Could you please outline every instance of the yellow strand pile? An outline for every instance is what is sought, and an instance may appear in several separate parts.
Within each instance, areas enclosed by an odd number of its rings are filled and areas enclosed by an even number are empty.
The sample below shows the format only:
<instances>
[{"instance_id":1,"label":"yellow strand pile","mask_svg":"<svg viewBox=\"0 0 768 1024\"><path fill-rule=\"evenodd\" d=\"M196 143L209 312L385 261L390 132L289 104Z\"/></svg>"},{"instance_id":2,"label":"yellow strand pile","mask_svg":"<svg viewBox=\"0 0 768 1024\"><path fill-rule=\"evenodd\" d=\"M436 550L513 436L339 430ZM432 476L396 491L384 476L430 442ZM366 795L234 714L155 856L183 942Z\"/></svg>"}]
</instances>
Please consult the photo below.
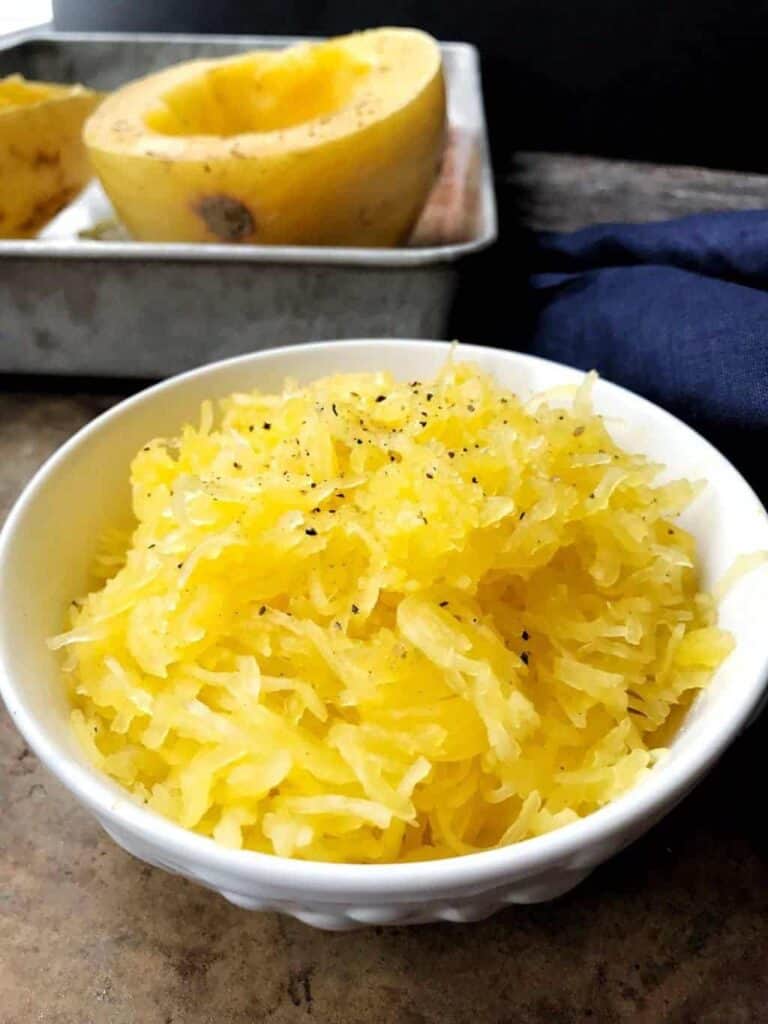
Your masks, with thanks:
<instances>
[{"instance_id":1,"label":"yellow strand pile","mask_svg":"<svg viewBox=\"0 0 768 1024\"><path fill-rule=\"evenodd\" d=\"M386 373L335 376L302 388L289 382L281 395L237 394L223 402L219 425L206 402L198 429L187 425L176 439L151 441L133 460L132 481L136 529L113 543L103 562L103 585L73 605L71 630L52 641L63 653L74 708L72 723L100 767L156 812L229 846L326 861L385 862L450 856L518 841L569 823L616 798L652 768L693 692L704 686L733 644L717 626L713 600L698 591L693 539L674 523L697 489L685 480L654 487L658 466L618 448L590 404L590 380L567 396L543 395L525 404L469 364L449 363L432 383L399 383Z\"/></svg>"}]
</instances>

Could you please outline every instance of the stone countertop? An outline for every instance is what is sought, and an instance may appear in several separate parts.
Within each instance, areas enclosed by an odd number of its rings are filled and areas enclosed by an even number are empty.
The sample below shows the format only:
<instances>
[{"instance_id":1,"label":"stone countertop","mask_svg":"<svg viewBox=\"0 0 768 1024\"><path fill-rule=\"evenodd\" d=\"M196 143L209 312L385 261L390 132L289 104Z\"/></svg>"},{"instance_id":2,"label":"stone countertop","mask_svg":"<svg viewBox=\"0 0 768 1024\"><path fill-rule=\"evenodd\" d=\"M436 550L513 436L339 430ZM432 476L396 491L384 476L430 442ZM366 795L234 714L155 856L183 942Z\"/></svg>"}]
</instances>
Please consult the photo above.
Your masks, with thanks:
<instances>
[{"instance_id":1,"label":"stone countertop","mask_svg":"<svg viewBox=\"0 0 768 1024\"><path fill-rule=\"evenodd\" d=\"M692 796L659 826L571 893L547 905L513 907L483 923L369 930L344 934L320 933L290 919L238 910L214 894L140 863L120 850L38 763L0 710L0 1024L292 1024L313 1019L324 1024L487 1024L573 1024L630 1021L640 1024L749 1024L768 1020L768 846L763 834L761 789L747 780L762 779L768 727L765 718L749 730ZM603 188L596 188L583 159L525 155L507 186L524 193L534 226L565 227L607 218L645 219L700 209L768 205L768 179L677 168L644 168L601 161ZM76 394L63 383L0 380L0 519L42 460L79 427L118 398L98 389Z\"/></svg>"}]
</instances>

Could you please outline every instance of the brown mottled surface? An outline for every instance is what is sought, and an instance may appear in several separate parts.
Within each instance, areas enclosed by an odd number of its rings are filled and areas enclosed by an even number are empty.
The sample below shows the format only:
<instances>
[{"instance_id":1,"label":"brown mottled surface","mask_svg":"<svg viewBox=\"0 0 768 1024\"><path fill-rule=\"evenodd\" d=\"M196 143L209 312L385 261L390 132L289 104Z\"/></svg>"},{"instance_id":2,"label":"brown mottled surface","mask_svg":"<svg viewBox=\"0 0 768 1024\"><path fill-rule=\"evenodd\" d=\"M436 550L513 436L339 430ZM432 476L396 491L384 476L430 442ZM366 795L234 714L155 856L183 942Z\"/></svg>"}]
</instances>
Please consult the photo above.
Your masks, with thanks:
<instances>
[{"instance_id":1,"label":"brown mottled surface","mask_svg":"<svg viewBox=\"0 0 768 1024\"><path fill-rule=\"evenodd\" d=\"M742 738L696 793L650 834L565 897L551 904L512 908L484 923L370 930L340 935L316 932L296 922L238 910L215 895L138 862L118 849L40 766L0 710L0 1024L297 1024L308 1020L331 1024L605 1024L628 1021L640 1024L761 1024L768 1021L768 847L761 823L768 724L765 719ZM536 226L565 227L612 216L642 219L721 206L766 205L768 180L683 169L661 169L531 155L521 157L513 186L524 193L528 221ZM43 457L111 401L95 395L58 394L7 393L0 378L0 519Z\"/></svg>"},{"instance_id":2,"label":"brown mottled surface","mask_svg":"<svg viewBox=\"0 0 768 1024\"><path fill-rule=\"evenodd\" d=\"M768 203L768 175L742 173L687 166L669 166L564 154L520 152L516 155L509 174L502 180L502 195L514 195L519 216L530 227L553 230L570 230L601 221L636 221L661 220L693 213L764 208Z\"/></svg>"},{"instance_id":3,"label":"brown mottled surface","mask_svg":"<svg viewBox=\"0 0 768 1024\"><path fill-rule=\"evenodd\" d=\"M574 1024L621 1021L686 1024L749 1024L768 1020L768 853L756 814L743 814L734 795L746 779L763 777L761 725L753 728L696 794L651 834L572 893L551 904L510 909L484 923L326 934L277 916L239 911L215 895L142 864L118 849L28 751L4 713L0 711L0 1024L289 1024L313 1019L326 1024ZM97 396L0 393L0 516L45 455L111 401ZM760 812L759 786L751 806Z\"/></svg>"}]
</instances>

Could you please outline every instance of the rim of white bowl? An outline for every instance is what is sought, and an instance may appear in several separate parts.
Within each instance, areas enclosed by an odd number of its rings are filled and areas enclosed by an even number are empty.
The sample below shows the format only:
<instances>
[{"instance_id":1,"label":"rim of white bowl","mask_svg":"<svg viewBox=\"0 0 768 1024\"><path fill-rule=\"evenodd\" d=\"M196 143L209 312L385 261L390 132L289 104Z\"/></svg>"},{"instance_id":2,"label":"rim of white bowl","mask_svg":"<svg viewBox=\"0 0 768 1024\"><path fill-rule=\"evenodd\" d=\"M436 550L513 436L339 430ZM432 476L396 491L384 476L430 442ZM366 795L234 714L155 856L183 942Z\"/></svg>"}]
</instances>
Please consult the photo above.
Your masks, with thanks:
<instances>
[{"instance_id":1,"label":"rim of white bowl","mask_svg":"<svg viewBox=\"0 0 768 1024\"><path fill-rule=\"evenodd\" d=\"M21 687L17 688L6 664L4 636L0 635L0 693L15 725L40 760L83 803L101 817L190 866L202 865L232 879L293 891L306 889L308 893L345 903L361 897L380 901L392 897L417 902L433 891L459 891L520 880L572 858L578 852L623 833L632 841L631 826L672 808L717 759L738 734L758 704L768 681L768 647L748 684L738 690L726 712L713 721L695 745L679 754L673 763L661 761L644 780L611 803L581 819L548 833L507 846L454 857L411 863L377 864L345 864L295 859L246 850L230 850L139 805L128 796L116 797L112 782L95 769L76 763L24 707ZM103 425L157 395L226 366L256 363L298 350L311 351L333 346L409 349L424 347L452 350L451 342L422 339L370 339L330 340L284 346L215 361L174 376L142 390L120 402L85 425L49 457L31 478L12 508L0 534L0 591L5 577L5 564L16 533L46 477ZM768 545L768 514L750 485L723 454L682 420L635 393L600 377L599 386L617 392L691 438L730 475L740 501L751 501L766 514L766 541ZM469 358L486 352L522 364L545 365L577 380L585 371L525 353L462 343L458 350ZM604 858L599 855L589 859L588 867Z\"/></svg>"}]
</instances>

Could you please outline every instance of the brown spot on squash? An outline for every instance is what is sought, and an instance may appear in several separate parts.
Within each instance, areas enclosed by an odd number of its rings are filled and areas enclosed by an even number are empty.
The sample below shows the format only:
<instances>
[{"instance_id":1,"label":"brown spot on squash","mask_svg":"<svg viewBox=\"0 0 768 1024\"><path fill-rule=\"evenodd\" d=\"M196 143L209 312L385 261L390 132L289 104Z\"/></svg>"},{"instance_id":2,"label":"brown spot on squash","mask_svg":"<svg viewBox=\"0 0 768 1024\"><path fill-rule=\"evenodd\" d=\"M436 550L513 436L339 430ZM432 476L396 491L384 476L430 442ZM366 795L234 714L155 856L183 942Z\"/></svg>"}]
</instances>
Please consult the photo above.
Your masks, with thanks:
<instances>
[{"instance_id":1,"label":"brown spot on squash","mask_svg":"<svg viewBox=\"0 0 768 1024\"><path fill-rule=\"evenodd\" d=\"M74 186L68 186L37 202L26 219L18 226L22 232L34 232L40 229L68 204L80 192L80 187Z\"/></svg>"},{"instance_id":2,"label":"brown spot on squash","mask_svg":"<svg viewBox=\"0 0 768 1024\"><path fill-rule=\"evenodd\" d=\"M44 150L38 150L34 155L32 163L35 168L46 166L57 166L60 162L60 154L58 151L48 152Z\"/></svg>"},{"instance_id":3,"label":"brown spot on squash","mask_svg":"<svg viewBox=\"0 0 768 1024\"><path fill-rule=\"evenodd\" d=\"M194 211L200 216L208 230L222 242L243 242L255 233L256 225L252 213L240 199L224 194L203 196L193 206Z\"/></svg>"}]
</instances>

